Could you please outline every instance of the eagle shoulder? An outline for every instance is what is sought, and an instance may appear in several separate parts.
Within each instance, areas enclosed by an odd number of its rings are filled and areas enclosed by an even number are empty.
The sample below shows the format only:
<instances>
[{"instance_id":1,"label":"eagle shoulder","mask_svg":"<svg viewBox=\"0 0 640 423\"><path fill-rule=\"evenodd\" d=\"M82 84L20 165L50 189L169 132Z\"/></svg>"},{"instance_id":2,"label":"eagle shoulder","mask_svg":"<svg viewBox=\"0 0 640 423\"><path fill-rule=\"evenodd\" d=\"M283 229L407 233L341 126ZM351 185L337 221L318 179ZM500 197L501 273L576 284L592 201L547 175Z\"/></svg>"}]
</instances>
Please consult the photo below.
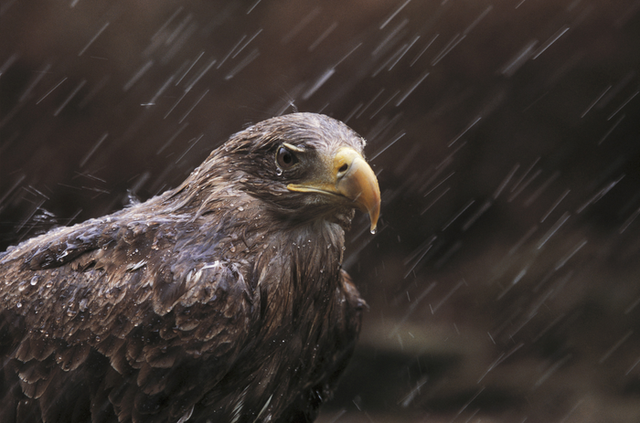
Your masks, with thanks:
<instances>
[{"instance_id":1,"label":"eagle shoulder","mask_svg":"<svg viewBox=\"0 0 640 423\"><path fill-rule=\"evenodd\" d=\"M143 220L133 219L130 210L67 228L58 229L13 248L0 258L0 351L12 370L4 373L0 399L3 421L30 401L38 403L42 417L50 421L73 421L59 417L73 412L73 407L84 395L74 384L84 385L90 395L102 392L101 400L85 401L100 410L83 410L90 414L115 415L121 422L143 418L148 422L176 420L184 416L203 394L220 380L235 360L247 338L254 319L252 292L245 278L247 263L232 261L217 254L215 243L224 237L215 233L207 234L209 244L182 243L181 235L190 232L195 224L179 216ZM172 407L161 406L170 396ZM10 386L21 386L18 392Z\"/></svg>"}]
</instances>

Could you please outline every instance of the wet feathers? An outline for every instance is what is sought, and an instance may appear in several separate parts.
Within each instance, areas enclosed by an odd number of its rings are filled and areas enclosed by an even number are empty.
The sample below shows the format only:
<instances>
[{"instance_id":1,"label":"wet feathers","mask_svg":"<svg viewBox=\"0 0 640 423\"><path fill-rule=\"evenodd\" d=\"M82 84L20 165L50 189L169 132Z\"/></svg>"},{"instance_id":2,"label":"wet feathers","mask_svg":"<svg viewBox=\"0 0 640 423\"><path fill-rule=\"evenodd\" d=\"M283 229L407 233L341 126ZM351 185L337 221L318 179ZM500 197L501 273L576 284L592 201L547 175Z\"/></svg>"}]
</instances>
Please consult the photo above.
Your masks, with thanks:
<instances>
[{"instance_id":1,"label":"wet feathers","mask_svg":"<svg viewBox=\"0 0 640 423\"><path fill-rule=\"evenodd\" d=\"M299 113L266 120L232 136L176 189L108 216L51 231L0 253L0 422L146 422L153 423L196 422L313 421L322 402L329 398L349 359L359 331L363 300L342 267L345 230L349 229L354 207L364 209L376 221L380 203L376 183L360 193L336 184L335 192L313 191L328 180L342 181L345 165L336 162L346 147L361 156L365 142L344 124L322 115ZM367 168L352 180L372 182ZM281 148L292 154L293 166L283 160Z\"/></svg>"}]
</instances>

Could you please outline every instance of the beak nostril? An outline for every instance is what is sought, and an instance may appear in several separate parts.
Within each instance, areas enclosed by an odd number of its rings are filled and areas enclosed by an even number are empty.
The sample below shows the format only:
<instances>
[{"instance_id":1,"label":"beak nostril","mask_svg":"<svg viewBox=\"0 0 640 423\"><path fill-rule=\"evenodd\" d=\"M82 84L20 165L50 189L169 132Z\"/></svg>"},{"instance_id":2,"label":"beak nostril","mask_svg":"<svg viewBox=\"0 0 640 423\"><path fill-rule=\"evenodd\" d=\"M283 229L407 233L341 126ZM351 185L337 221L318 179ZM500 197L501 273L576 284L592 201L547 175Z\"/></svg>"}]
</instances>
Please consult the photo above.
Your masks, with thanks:
<instances>
[{"instance_id":1,"label":"beak nostril","mask_svg":"<svg viewBox=\"0 0 640 423\"><path fill-rule=\"evenodd\" d=\"M345 172L348 168L348 163L347 165L346 163L342 165L338 170L338 172Z\"/></svg>"}]
</instances>

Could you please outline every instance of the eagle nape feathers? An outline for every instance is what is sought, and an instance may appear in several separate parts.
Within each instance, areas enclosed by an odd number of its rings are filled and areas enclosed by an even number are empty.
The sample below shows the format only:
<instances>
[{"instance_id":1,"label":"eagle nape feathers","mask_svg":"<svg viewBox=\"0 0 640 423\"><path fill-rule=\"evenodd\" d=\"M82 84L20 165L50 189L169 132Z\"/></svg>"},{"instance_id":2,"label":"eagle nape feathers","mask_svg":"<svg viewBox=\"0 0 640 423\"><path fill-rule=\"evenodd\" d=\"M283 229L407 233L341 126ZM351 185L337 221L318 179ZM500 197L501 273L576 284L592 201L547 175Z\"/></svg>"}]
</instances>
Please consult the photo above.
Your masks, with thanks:
<instances>
[{"instance_id":1,"label":"eagle nape feathers","mask_svg":"<svg viewBox=\"0 0 640 423\"><path fill-rule=\"evenodd\" d=\"M359 332L364 301L342 266L345 234L357 208L368 213L374 231L380 213L380 193L375 174L363 158L364 140L346 125L325 115L297 113L265 120L234 135L206 159L179 187L110 215L67 227L59 227L0 253L0 423L72 423L313 422L321 404L329 398L349 360Z\"/></svg>"}]
</instances>

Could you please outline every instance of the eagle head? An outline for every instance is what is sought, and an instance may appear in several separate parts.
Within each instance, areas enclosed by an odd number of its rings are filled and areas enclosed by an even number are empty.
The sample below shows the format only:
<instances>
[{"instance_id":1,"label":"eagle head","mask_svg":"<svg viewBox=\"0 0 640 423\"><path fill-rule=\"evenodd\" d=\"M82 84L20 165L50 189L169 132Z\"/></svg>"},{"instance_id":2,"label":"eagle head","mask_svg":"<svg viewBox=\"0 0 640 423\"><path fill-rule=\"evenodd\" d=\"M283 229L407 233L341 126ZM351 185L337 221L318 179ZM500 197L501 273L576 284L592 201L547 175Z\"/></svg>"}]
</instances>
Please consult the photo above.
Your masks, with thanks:
<instances>
[{"instance_id":1,"label":"eagle head","mask_svg":"<svg viewBox=\"0 0 640 423\"><path fill-rule=\"evenodd\" d=\"M289 221L298 222L321 218L330 220L337 217L351 216L355 207L369 214L371 231L375 231L380 212L380 192L376 176L364 157L365 140L345 124L328 116L311 113L294 113L265 120L235 134L223 145L214 151L201 168L194 171L199 175L215 175L230 186L236 186L253 197L260 199L270 211ZM203 186L202 181L195 186ZM215 162L216 168L211 168Z\"/></svg>"}]
</instances>

